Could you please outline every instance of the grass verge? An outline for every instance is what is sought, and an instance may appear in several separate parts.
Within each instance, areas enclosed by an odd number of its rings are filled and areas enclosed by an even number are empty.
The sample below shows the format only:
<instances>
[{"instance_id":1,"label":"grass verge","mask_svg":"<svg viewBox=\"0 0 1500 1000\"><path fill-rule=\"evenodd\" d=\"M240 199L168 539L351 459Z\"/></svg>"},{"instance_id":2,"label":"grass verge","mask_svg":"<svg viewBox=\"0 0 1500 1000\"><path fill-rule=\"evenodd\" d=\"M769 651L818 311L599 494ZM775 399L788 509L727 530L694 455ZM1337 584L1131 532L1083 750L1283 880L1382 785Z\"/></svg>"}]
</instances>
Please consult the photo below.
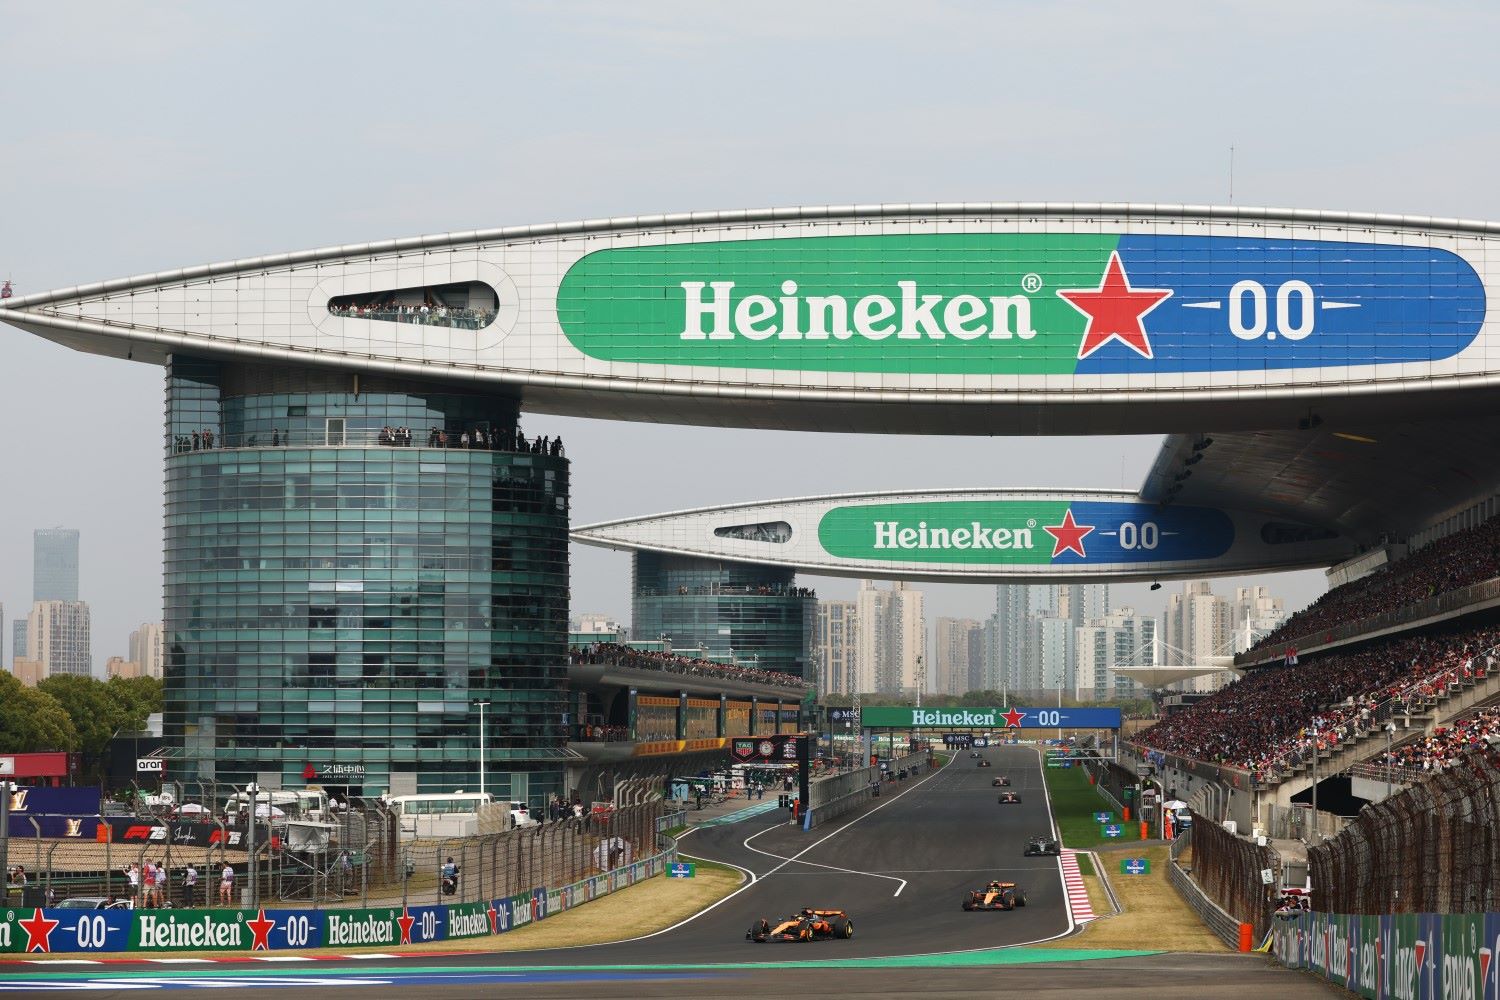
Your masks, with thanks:
<instances>
[{"instance_id":1,"label":"grass verge","mask_svg":"<svg viewBox=\"0 0 1500 1000\"><path fill-rule=\"evenodd\" d=\"M1225 952L1229 950L1222 941L1205 927L1194 912L1171 885L1167 877L1168 847L1160 846L1141 849L1132 853L1150 860L1151 871L1148 875L1136 876L1110 873L1123 913L1090 922L1080 934L1039 946L1046 948L1139 948L1186 952ZM1107 913L1110 907L1100 885L1099 897L1094 896L1096 877L1084 879L1089 886L1091 901L1097 913Z\"/></svg>"},{"instance_id":2,"label":"grass verge","mask_svg":"<svg viewBox=\"0 0 1500 1000\"><path fill-rule=\"evenodd\" d=\"M1100 827L1093 817L1094 812L1114 811L1114 807L1105 801L1089 781L1086 771L1080 767L1068 768L1043 768L1053 813L1064 846L1082 850L1139 838L1139 823L1123 823L1125 836L1121 838L1106 838L1100 832Z\"/></svg>"}]
</instances>

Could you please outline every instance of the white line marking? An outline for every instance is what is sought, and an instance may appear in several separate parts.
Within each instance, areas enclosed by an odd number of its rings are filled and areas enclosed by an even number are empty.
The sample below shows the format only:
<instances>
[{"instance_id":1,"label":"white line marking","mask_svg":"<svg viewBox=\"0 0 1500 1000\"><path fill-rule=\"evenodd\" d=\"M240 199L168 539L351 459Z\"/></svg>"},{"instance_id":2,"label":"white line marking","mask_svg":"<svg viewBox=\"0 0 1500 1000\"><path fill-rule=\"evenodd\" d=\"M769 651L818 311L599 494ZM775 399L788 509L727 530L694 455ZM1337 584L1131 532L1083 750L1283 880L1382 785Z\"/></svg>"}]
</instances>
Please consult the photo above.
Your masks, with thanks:
<instances>
[{"instance_id":1,"label":"white line marking","mask_svg":"<svg viewBox=\"0 0 1500 1000\"><path fill-rule=\"evenodd\" d=\"M899 896L909 882L894 876L867 871L856 870L830 865L799 860L801 856L820 844L822 840L815 843L794 856L788 857L761 850L750 846L750 840L770 830L764 830L743 841L742 846L756 853L783 861L783 864L765 873L762 878L774 875L793 862L798 864L830 870L834 872L867 876L895 881L899 884L892 897Z\"/></svg>"},{"instance_id":2,"label":"white line marking","mask_svg":"<svg viewBox=\"0 0 1500 1000\"><path fill-rule=\"evenodd\" d=\"M1222 308L1222 301L1206 301L1208 302L1186 303L1179 303L1183 308L1206 309L1217 310Z\"/></svg>"},{"instance_id":3,"label":"white line marking","mask_svg":"<svg viewBox=\"0 0 1500 1000\"><path fill-rule=\"evenodd\" d=\"M1041 747L1033 745L1031 749L1036 752L1038 766L1042 776L1042 784L1052 838L1061 845L1061 840L1051 806L1050 795L1046 780L1046 758ZM1074 918L1072 906L1066 903L1065 895L1065 911L1068 922L1068 929L1055 937L1059 938L1067 936L1075 932L1078 926ZM1064 872L1061 854L1056 857L1056 870L1060 879L1064 877Z\"/></svg>"},{"instance_id":4,"label":"white line marking","mask_svg":"<svg viewBox=\"0 0 1500 1000\"><path fill-rule=\"evenodd\" d=\"M214 962L214 959L198 958L148 958L144 960L156 964L210 964Z\"/></svg>"},{"instance_id":5,"label":"white line marking","mask_svg":"<svg viewBox=\"0 0 1500 1000\"><path fill-rule=\"evenodd\" d=\"M309 962L316 960L312 958L303 956L282 956L268 955L266 956L252 956L253 960L261 962Z\"/></svg>"},{"instance_id":6,"label":"white line marking","mask_svg":"<svg viewBox=\"0 0 1500 1000\"><path fill-rule=\"evenodd\" d=\"M1357 308L1361 307L1362 303L1357 303L1330 301L1324 301L1319 302L1320 308L1327 310L1332 309L1342 309Z\"/></svg>"}]
</instances>

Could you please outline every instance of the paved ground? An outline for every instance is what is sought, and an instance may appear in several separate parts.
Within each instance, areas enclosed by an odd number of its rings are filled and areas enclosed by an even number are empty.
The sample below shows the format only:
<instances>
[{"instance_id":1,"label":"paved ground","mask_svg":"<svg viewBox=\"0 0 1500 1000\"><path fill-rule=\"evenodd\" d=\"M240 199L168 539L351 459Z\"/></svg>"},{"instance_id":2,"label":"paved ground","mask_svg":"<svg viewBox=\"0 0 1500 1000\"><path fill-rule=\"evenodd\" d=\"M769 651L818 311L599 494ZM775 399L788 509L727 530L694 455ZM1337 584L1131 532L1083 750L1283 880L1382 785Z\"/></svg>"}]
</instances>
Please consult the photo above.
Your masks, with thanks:
<instances>
[{"instance_id":1,"label":"paved ground","mask_svg":"<svg viewBox=\"0 0 1500 1000\"><path fill-rule=\"evenodd\" d=\"M1073 927L1064 903L1058 858L1023 858L1024 840L1051 828L1036 754L1028 747L1000 747L985 751L996 766L980 769L964 754L939 771L893 787L861 811L806 833L783 822L779 811L732 825L696 830L682 841L682 852L732 865L746 872L748 884L689 923L646 938L614 944L528 953L428 956L276 967L126 968L44 972L65 980L21 979L25 972L0 982L0 994L22 989L151 990L237 987L241 996L362 990L376 997L424 998L492 995L505 985L524 985L527 997L777 997L814 992L832 996L966 995L1004 983L1006 993L1221 997L1336 995L1305 975L1287 972L1259 957L1171 955L1118 957L1002 947L1054 938ZM854 917L854 940L759 946L745 941L745 931L759 917L775 919L804 906L844 908ZM965 913L959 907L963 891L993 878L1015 881L1027 889L1028 907L1012 912ZM1001 807L990 779L1008 773L1023 803Z\"/></svg>"}]
</instances>

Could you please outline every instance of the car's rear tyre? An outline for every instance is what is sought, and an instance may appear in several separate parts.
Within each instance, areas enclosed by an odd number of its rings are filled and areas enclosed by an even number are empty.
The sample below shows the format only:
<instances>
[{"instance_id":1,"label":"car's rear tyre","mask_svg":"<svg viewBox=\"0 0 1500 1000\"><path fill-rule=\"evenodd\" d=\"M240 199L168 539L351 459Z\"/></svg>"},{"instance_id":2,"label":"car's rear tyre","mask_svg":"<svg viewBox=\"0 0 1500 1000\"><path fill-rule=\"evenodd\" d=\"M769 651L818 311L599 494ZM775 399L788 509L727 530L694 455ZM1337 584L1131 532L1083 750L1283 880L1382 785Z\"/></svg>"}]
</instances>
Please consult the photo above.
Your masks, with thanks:
<instances>
[{"instance_id":1,"label":"car's rear tyre","mask_svg":"<svg viewBox=\"0 0 1500 1000\"><path fill-rule=\"evenodd\" d=\"M846 918L834 925L834 936L838 938L847 940L852 938L854 934L854 927L852 921Z\"/></svg>"},{"instance_id":2,"label":"car's rear tyre","mask_svg":"<svg viewBox=\"0 0 1500 1000\"><path fill-rule=\"evenodd\" d=\"M965 911L972 911L975 907L973 900L969 897L965 897L962 902L962 909Z\"/></svg>"},{"instance_id":3,"label":"car's rear tyre","mask_svg":"<svg viewBox=\"0 0 1500 1000\"><path fill-rule=\"evenodd\" d=\"M1019 907L1025 907L1027 904L1026 896L1024 892L1018 892L1015 896L1015 905Z\"/></svg>"}]
</instances>

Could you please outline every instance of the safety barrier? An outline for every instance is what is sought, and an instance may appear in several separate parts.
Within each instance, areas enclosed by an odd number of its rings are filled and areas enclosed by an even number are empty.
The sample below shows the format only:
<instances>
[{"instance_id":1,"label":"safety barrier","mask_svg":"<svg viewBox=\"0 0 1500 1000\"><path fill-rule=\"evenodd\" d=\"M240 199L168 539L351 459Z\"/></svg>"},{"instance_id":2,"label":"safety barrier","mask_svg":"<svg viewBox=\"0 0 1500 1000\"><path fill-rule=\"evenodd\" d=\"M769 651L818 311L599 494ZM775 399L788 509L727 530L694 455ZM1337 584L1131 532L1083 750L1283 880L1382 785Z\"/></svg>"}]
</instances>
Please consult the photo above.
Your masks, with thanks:
<instances>
[{"instance_id":1,"label":"safety barrier","mask_svg":"<svg viewBox=\"0 0 1500 1000\"><path fill-rule=\"evenodd\" d=\"M1168 866L1168 879L1170 883L1212 932L1232 948L1238 948L1241 922L1215 903L1192 878L1190 872L1179 864L1177 859L1191 834L1191 830L1174 842Z\"/></svg>"},{"instance_id":2,"label":"safety barrier","mask_svg":"<svg viewBox=\"0 0 1500 1000\"><path fill-rule=\"evenodd\" d=\"M803 829L807 830L852 811L875 796L881 781L881 772L874 766L815 781L810 786L810 807L804 816ZM899 774L900 770L924 766L928 759L927 753L917 753L893 760L888 765L890 773Z\"/></svg>"},{"instance_id":3,"label":"safety barrier","mask_svg":"<svg viewBox=\"0 0 1500 1000\"><path fill-rule=\"evenodd\" d=\"M481 937L506 932L546 918L662 873L677 860L676 840L663 834L658 837L658 854L558 888L538 887L527 893L472 903L319 909L122 909L8 908L0 912L0 953L57 953L215 951L245 952L338 947L390 946Z\"/></svg>"},{"instance_id":4,"label":"safety barrier","mask_svg":"<svg viewBox=\"0 0 1500 1000\"><path fill-rule=\"evenodd\" d=\"M1371 998L1464 997L1478 999L1496 996L1500 968L1493 961L1500 932L1500 913L1441 914L1348 915L1302 912L1275 919L1269 934L1268 948L1280 962L1291 968L1307 970L1358 995Z\"/></svg>"}]
</instances>

